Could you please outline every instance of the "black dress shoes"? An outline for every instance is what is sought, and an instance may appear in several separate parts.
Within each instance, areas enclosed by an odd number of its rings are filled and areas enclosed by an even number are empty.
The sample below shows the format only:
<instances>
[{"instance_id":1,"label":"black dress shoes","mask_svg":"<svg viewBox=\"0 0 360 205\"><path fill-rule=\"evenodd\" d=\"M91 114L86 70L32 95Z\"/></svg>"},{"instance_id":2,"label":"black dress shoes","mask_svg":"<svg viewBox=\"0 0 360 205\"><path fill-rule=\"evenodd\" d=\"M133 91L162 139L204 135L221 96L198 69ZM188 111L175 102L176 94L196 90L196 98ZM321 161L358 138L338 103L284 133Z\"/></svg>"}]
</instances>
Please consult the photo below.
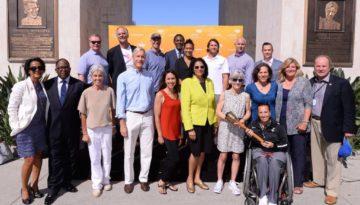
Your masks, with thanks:
<instances>
[{"instance_id":1,"label":"black dress shoes","mask_svg":"<svg viewBox=\"0 0 360 205\"><path fill-rule=\"evenodd\" d=\"M70 192L74 193L78 191L78 189L74 186L72 184L68 184L64 186L64 189L68 192Z\"/></svg>"},{"instance_id":2,"label":"black dress shoes","mask_svg":"<svg viewBox=\"0 0 360 205\"><path fill-rule=\"evenodd\" d=\"M55 201L56 197L56 195L50 194L48 194L45 198L44 204L46 205L50 205Z\"/></svg>"}]
</instances>

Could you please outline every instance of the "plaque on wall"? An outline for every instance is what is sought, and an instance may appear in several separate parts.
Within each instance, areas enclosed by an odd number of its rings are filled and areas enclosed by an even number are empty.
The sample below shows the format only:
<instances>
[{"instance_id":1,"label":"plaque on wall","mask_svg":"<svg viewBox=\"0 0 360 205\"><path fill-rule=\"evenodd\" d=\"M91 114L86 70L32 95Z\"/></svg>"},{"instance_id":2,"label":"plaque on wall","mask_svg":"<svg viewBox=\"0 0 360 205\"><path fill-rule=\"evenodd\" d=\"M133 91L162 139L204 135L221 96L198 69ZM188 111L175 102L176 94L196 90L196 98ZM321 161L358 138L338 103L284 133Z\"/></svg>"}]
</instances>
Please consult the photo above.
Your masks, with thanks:
<instances>
[{"instance_id":1,"label":"plaque on wall","mask_svg":"<svg viewBox=\"0 0 360 205\"><path fill-rule=\"evenodd\" d=\"M41 58L47 62L53 62L58 58L57 31L57 0L8 0L8 36L9 62L22 62L28 58L36 56Z\"/></svg>"},{"instance_id":2,"label":"plaque on wall","mask_svg":"<svg viewBox=\"0 0 360 205\"><path fill-rule=\"evenodd\" d=\"M306 53L305 66L312 66L316 56L322 54L328 55L332 58L334 66L339 67L352 67L353 61L354 22L355 20L355 0L340 0L336 1L322 0L309 0L308 3L307 28L306 43Z\"/></svg>"}]
</instances>

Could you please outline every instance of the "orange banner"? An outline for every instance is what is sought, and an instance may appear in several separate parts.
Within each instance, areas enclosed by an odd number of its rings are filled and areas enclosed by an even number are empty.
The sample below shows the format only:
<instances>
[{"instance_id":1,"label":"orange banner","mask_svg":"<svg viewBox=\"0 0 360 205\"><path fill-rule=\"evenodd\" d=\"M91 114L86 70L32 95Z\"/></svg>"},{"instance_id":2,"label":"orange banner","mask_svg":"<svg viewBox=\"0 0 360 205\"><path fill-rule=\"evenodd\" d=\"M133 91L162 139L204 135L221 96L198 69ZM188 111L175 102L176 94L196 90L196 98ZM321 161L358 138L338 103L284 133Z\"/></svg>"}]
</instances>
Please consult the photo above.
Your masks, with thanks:
<instances>
[{"instance_id":1,"label":"orange banner","mask_svg":"<svg viewBox=\"0 0 360 205\"><path fill-rule=\"evenodd\" d=\"M191 38L195 45L194 57L202 57L206 55L206 49L207 43L209 39L215 38L219 41L220 45L220 54L226 57L235 52L234 44L235 38L243 36L243 25L238 26L125 26L129 31L129 41L131 44L145 48L146 50L150 49L151 45L150 41L150 37L152 33L157 33L161 34L162 38L161 49L164 53L170 50L174 49L173 37L178 33L181 33L186 39ZM115 32L118 25L108 25L109 44L109 48L116 46L118 42Z\"/></svg>"}]
</instances>

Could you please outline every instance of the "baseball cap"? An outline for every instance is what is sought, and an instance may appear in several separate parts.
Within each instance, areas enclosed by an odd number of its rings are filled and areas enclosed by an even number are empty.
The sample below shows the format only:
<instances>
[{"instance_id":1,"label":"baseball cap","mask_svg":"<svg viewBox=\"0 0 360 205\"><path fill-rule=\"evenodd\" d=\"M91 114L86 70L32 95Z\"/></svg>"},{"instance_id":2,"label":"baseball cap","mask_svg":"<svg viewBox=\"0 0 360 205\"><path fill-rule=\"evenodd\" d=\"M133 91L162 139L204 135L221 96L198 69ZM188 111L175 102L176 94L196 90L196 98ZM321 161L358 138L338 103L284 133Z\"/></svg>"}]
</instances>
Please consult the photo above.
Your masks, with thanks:
<instances>
[{"instance_id":1,"label":"baseball cap","mask_svg":"<svg viewBox=\"0 0 360 205\"><path fill-rule=\"evenodd\" d=\"M158 33L154 33L151 35L151 39L161 39L161 35Z\"/></svg>"}]
</instances>

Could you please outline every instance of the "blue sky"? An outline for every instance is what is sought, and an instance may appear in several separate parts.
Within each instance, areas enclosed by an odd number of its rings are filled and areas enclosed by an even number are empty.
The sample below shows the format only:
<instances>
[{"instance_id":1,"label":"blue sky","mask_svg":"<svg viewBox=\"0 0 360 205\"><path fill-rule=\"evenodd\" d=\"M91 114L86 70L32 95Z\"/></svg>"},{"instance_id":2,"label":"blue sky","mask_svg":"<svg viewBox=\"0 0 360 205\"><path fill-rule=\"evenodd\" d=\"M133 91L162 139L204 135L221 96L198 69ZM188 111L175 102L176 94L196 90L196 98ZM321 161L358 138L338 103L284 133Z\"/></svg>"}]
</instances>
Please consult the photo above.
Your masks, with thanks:
<instances>
[{"instance_id":1,"label":"blue sky","mask_svg":"<svg viewBox=\"0 0 360 205\"><path fill-rule=\"evenodd\" d=\"M219 0L133 0L133 21L138 25L204 25L218 25L219 7Z\"/></svg>"}]
</instances>

